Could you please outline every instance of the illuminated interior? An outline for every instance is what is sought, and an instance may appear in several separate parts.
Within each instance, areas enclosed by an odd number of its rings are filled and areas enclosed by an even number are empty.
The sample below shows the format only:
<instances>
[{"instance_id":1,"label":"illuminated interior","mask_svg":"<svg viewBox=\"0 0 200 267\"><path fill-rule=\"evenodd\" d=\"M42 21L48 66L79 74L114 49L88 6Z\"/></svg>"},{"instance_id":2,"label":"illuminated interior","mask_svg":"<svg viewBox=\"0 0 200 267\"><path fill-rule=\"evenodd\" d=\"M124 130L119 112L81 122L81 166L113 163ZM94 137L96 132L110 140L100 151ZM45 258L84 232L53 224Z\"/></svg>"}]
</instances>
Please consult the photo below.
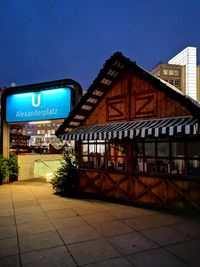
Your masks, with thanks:
<instances>
[{"instance_id":1,"label":"illuminated interior","mask_svg":"<svg viewBox=\"0 0 200 267\"><path fill-rule=\"evenodd\" d=\"M13 151L21 153L26 152L31 152L35 151L37 154L37 148L40 148L41 152L46 154L49 150L50 146L57 148L57 149L63 145L63 142L58 139L55 134L55 132L63 121L64 120L47 120L49 121L44 121L16 123L10 123L10 150Z\"/></svg>"}]
</instances>

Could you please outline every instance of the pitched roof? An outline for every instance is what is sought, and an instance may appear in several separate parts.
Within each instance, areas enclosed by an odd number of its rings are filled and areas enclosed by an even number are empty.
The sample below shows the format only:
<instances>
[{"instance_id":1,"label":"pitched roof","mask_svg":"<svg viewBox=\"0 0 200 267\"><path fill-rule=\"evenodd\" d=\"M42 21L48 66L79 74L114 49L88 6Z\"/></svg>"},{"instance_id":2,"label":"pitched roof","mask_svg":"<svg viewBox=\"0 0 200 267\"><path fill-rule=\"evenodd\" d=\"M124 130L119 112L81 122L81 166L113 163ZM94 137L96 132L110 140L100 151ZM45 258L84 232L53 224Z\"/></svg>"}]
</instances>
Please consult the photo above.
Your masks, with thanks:
<instances>
[{"instance_id":1,"label":"pitched roof","mask_svg":"<svg viewBox=\"0 0 200 267\"><path fill-rule=\"evenodd\" d=\"M57 136L64 133L72 130L79 126L81 126L98 104L112 86L125 72L130 71L141 78L150 82L156 85L158 89L164 92L183 104L196 116L200 117L200 104L194 100L190 97L184 94L175 87L140 67L134 62L127 58L120 52L116 52L106 61L103 67L96 78L88 89L85 95L81 99L77 105L70 113L63 123L56 132Z\"/></svg>"}]
</instances>

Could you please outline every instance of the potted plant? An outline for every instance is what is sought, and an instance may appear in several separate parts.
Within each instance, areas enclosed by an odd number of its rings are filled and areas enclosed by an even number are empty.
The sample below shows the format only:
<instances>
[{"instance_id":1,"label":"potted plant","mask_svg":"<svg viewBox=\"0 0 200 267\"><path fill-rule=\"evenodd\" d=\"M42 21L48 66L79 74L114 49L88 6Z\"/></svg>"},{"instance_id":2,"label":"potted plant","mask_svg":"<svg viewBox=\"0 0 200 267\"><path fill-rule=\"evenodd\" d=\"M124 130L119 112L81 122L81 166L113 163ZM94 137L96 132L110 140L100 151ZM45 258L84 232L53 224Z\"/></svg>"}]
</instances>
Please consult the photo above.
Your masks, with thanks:
<instances>
[{"instance_id":1,"label":"potted plant","mask_svg":"<svg viewBox=\"0 0 200 267\"><path fill-rule=\"evenodd\" d=\"M64 153L64 157L60 167L56 173L54 177L51 181L51 183L56 194L57 193L62 194L73 195L76 193L77 193L78 186L77 167L77 161L76 156L71 154L68 149Z\"/></svg>"}]
</instances>

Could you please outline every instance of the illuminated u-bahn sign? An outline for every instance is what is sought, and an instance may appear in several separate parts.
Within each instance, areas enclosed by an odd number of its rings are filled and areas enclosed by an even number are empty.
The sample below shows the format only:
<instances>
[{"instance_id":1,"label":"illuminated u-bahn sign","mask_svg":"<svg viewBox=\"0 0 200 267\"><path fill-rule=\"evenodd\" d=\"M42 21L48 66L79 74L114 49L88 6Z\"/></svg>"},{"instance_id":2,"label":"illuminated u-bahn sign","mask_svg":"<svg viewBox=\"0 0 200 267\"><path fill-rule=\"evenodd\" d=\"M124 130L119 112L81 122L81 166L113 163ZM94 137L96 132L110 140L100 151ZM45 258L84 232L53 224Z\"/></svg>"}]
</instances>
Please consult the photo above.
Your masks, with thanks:
<instances>
[{"instance_id":1,"label":"illuminated u-bahn sign","mask_svg":"<svg viewBox=\"0 0 200 267\"><path fill-rule=\"evenodd\" d=\"M17 93L13 94L6 97L6 122L10 123L14 122L37 121L53 119L62 119L67 117L71 109L71 89L66 87L59 88L46 90L35 91L33 92Z\"/></svg>"}]
</instances>

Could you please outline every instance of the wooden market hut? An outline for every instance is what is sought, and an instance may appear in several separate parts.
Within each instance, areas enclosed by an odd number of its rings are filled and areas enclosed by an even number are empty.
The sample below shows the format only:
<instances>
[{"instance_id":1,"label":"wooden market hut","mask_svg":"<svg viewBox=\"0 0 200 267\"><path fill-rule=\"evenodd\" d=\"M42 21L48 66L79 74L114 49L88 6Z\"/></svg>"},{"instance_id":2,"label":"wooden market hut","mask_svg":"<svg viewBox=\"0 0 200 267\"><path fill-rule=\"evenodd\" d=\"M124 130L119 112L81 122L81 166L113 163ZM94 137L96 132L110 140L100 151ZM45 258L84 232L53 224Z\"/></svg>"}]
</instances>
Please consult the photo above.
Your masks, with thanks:
<instances>
[{"instance_id":1,"label":"wooden market hut","mask_svg":"<svg viewBox=\"0 0 200 267\"><path fill-rule=\"evenodd\" d=\"M57 131L57 136L66 140L75 140L79 165L78 171L79 181L79 192L90 193L96 196L128 201L134 203L167 208L190 210L200 210L200 132L199 128L200 104L177 89L173 86L149 73L118 52L106 61L102 69L79 103Z\"/></svg>"}]
</instances>

